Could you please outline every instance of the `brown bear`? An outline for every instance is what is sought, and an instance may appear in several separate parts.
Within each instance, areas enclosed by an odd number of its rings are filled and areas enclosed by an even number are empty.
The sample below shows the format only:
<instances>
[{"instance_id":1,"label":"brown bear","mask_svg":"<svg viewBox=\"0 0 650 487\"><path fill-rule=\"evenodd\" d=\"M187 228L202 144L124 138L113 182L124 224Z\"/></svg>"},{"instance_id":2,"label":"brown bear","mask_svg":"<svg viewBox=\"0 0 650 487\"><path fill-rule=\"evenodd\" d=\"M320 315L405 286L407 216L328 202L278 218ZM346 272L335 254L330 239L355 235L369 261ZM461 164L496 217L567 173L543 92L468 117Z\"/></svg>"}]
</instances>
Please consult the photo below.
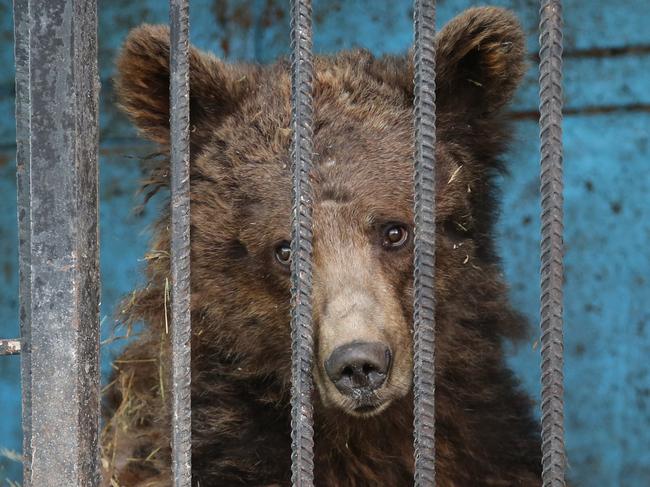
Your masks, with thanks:
<instances>
[{"instance_id":1,"label":"brown bear","mask_svg":"<svg viewBox=\"0 0 650 487\"><path fill-rule=\"evenodd\" d=\"M315 363L315 475L317 486L407 486L413 483L412 327L413 299L413 68L410 55L376 58L362 49L315 58L313 208ZM225 63L208 54L191 49L191 94L192 422L193 486L251 486L290 485L290 218L291 212L290 137L290 67L286 59L268 66ZM509 136L504 110L524 72L524 35L513 13L497 8L475 8L453 19L437 35L437 129L436 360L437 486L540 486L540 437L530 403L505 365L502 341L523 336L526 324L509 305L493 237L497 192L494 183ZM122 311L127 322L144 322L144 330L118 358L106 402L103 463L107 486L170 486L169 336L168 331L169 234L168 214L161 215L147 266L148 285L132 294ZM121 105L144 136L158 144L165 155L169 148L169 32L164 26L140 26L129 35L118 61L117 91ZM150 173L146 184L156 188L168 186L168 164L165 157Z\"/></svg>"}]
</instances>

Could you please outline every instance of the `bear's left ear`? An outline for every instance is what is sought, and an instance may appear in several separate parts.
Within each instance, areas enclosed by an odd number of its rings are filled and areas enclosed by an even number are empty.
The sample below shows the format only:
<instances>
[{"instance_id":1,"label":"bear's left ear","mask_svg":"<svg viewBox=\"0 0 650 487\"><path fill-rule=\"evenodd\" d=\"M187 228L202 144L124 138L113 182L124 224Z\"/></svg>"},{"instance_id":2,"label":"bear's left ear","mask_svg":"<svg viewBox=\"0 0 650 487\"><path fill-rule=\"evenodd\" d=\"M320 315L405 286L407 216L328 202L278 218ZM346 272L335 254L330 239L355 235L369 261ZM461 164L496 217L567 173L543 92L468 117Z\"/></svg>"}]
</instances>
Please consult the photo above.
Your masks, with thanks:
<instances>
[{"instance_id":1,"label":"bear's left ear","mask_svg":"<svg viewBox=\"0 0 650 487\"><path fill-rule=\"evenodd\" d=\"M504 9L491 7L469 9L450 21L437 35L437 53L436 57L437 71L437 102L442 111L466 118L488 117L496 113L511 99L523 76L525 69L525 36L518 21L513 13Z\"/></svg>"},{"instance_id":2,"label":"bear's left ear","mask_svg":"<svg viewBox=\"0 0 650 487\"><path fill-rule=\"evenodd\" d=\"M117 60L118 74L115 81L119 104L145 137L165 147L169 145L169 90L170 70L169 66L170 44L170 30L165 26L142 25L130 32ZM225 117L234 112L253 89L258 71L253 66L235 65L225 63L213 56L191 46L189 55L191 143L199 147L209 138L212 131Z\"/></svg>"}]
</instances>

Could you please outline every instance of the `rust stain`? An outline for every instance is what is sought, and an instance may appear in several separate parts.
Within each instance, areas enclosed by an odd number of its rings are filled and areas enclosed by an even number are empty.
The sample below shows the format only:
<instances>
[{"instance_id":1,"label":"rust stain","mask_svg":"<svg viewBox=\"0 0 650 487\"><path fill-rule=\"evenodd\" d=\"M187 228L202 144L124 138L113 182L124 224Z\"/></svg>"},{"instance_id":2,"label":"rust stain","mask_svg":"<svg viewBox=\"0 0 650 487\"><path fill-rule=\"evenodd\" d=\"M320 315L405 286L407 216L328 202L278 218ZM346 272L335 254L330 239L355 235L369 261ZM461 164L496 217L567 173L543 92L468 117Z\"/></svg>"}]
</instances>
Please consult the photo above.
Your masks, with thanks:
<instances>
[{"instance_id":1,"label":"rust stain","mask_svg":"<svg viewBox=\"0 0 650 487\"><path fill-rule=\"evenodd\" d=\"M11 159L12 161L12 157L8 157L6 154L2 153L0 153L0 167L5 166Z\"/></svg>"},{"instance_id":2,"label":"rust stain","mask_svg":"<svg viewBox=\"0 0 650 487\"><path fill-rule=\"evenodd\" d=\"M214 0L211 10L218 27L217 31L220 33L219 38L219 44L223 52L225 58L231 54L230 38L234 36L237 30L237 35L241 35L241 31L248 31L254 26L254 18L251 2L247 2L241 3L228 0Z\"/></svg>"},{"instance_id":3,"label":"rust stain","mask_svg":"<svg viewBox=\"0 0 650 487\"><path fill-rule=\"evenodd\" d=\"M275 0L266 0L260 8L254 1L240 2L234 2L230 0L214 0L211 10L218 27L219 37L219 43L225 58L232 54L231 37L240 36L257 28L266 28L285 22L288 14L288 2Z\"/></svg>"},{"instance_id":4,"label":"rust stain","mask_svg":"<svg viewBox=\"0 0 650 487\"><path fill-rule=\"evenodd\" d=\"M220 39L220 45L223 52L226 57L229 55L230 51L230 41L228 37L224 37Z\"/></svg>"},{"instance_id":5,"label":"rust stain","mask_svg":"<svg viewBox=\"0 0 650 487\"><path fill-rule=\"evenodd\" d=\"M286 2L278 2L274 0L267 0L259 22L259 27L267 28L273 25L284 22L287 14Z\"/></svg>"},{"instance_id":6,"label":"rust stain","mask_svg":"<svg viewBox=\"0 0 650 487\"><path fill-rule=\"evenodd\" d=\"M6 261L3 266L3 272L5 280L5 281L10 282L14 276L13 267L11 263L12 262Z\"/></svg>"}]
</instances>

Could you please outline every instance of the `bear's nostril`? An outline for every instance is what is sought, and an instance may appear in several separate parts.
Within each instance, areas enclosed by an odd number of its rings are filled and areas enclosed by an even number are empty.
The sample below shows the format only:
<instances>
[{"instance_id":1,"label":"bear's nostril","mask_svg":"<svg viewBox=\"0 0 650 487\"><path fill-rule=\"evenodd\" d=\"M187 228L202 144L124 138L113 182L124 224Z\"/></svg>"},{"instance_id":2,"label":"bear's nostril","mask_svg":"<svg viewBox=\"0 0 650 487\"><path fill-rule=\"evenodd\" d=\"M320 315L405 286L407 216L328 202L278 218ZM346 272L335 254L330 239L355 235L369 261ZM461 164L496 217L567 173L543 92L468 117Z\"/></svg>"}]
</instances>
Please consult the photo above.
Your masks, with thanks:
<instances>
[{"instance_id":1,"label":"bear's nostril","mask_svg":"<svg viewBox=\"0 0 650 487\"><path fill-rule=\"evenodd\" d=\"M340 392L347 395L356 395L371 392L382 386L386 379L390 367L391 357L389 348L381 343L352 342L336 348L325 362L325 369L330 379Z\"/></svg>"}]
</instances>

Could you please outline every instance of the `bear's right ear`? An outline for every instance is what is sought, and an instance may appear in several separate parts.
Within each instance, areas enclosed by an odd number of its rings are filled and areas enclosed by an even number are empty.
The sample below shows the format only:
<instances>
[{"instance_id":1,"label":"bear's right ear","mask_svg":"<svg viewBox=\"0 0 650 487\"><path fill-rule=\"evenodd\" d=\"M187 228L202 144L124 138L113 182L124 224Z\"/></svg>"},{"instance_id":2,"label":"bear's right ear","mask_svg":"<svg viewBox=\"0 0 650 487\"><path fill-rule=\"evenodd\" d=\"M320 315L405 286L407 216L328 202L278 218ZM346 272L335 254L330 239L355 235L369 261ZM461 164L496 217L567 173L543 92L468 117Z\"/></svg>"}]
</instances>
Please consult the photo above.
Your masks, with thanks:
<instances>
[{"instance_id":1,"label":"bear's right ear","mask_svg":"<svg viewBox=\"0 0 650 487\"><path fill-rule=\"evenodd\" d=\"M120 105L145 137L164 146L169 145L169 64L170 44L169 29L165 26L143 25L132 30L123 47L117 61L118 73L116 80L116 91ZM190 47L190 120L192 145L199 145L210 135L210 131L227 115L234 112L253 87L254 68L243 66L226 64L215 57Z\"/></svg>"},{"instance_id":2,"label":"bear's right ear","mask_svg":"<svg viewBox=\"0 0 650 487\"><path fill-rule=\"evenodd\" d=\"M525 38L524 33L515 15L507 10L494 7L480 7L467 10L450 21L438 34L436 39L437 45L437 86L438 104L443 111L454 113L463 118L488 117L498 112L509 102L525 71Z\"/></svg>"}]
</instances>

